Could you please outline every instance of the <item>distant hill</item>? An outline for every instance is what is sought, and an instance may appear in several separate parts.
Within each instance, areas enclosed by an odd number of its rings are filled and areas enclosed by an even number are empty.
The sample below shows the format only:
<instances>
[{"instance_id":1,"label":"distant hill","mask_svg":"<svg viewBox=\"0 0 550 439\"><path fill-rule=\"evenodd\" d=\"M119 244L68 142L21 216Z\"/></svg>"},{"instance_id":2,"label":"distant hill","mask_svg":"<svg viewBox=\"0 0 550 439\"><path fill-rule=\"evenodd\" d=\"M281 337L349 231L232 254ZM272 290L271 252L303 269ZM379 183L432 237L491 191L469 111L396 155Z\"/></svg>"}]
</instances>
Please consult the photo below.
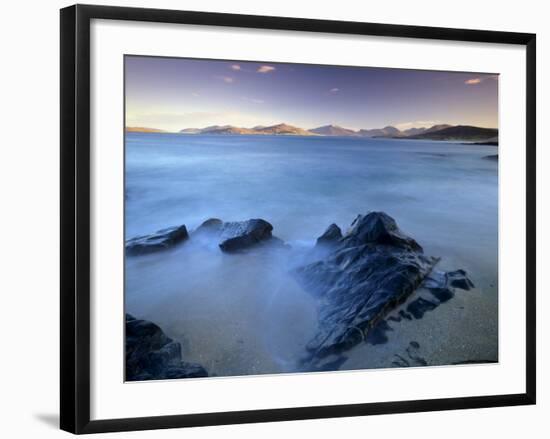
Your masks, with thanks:
<instances>
[{"instance_id":1,"label":"distant hill","mask_svg":"<svg viewBox=\"0 0 550 439\"><path fill-rule=\"evenodd\" d=\"M412 128L405 130L401 131L404 136L412 136L424 133L425 131L426 133L427 128L421 127L419 128Z\"/></svg>"},{"instance_id":2,"label":"distant hill","mask_svg":"<svg viewBox=\"0 0 550 439\"><path fill-rule=\"evenodd\" d=\"M433 125L432 127L425 129L426 130L422 133L419 134L426 134L442 130L443 129L449 128L453 126L452 125L446 124L436 124L438 125Z\"/></svg>"},{"instance_id":3,"label":"distant hill","mask_svg":"<svg viewBox=\"0 0 550 439\"><path fill-rule=\"evenodd\" d=\"M204 133L212 131L216 131L222 129L228 128L231 126L229 125L213 125L200 129L201 134L202 133Z\"/></svg>"},{"instance_id":4,"label":"distant hill","mask_svg":"<svg viewBox=\"0 0 550 439\"><path fill-rule=\"evenodd\" d=\"M457 126L449 126L445 128L434 131L427 131L418 135L410 136L407 138L416 139L443 140L480 141L492 139L498 137L498 129L490 128L484 128L472 126L459 125Z\"/></svg>"},{"instance_id":5,"label":"distant hill","mask_svg":"<svg viewBox=\"0 0 550 439\"><path fill-rule=\"evenodd\" d=\"M245 128L228 125L222 125L224 126L217 125L206 127L201 129L195 128L189 128L178 131L183 134L201 134L224 135L244 135L242 134L251 135L299 135L308 136L313 134L304 129L283 123L271 126L257 126L253 128Z\"/></svg>"},{"instance_id":6,"label":"distant hill","mask_svg":"<svg viewBox=\"0 0 550 439\"><path fill-rule=\"evenodd\" d=\"M165 131L160 129L144 127L126 127L126 131L129 132L133 132L148 133L146 132L153 133L162 133L167 131Z\"/></svg>"},{"instance_id":7,"label":"distant hill","mask_svg":"<svg viewBox=\"0 0 550 439\"><path fill-rule=\"evenodd\" d=\"M312 133L304 129L283 123L275 125L266 127L264 127L253 130L255 133L264 134L276 134L297 135L303 135L305 136L312 135Z\"/></svg>"},{"instance_id":8,"label":"distant hill","mask_svg":"<svg viewBox=\"0 0 550 439\"><path fill-rule=\"evenodd\" d=\"M411 128L401 131L397 134L383 135L378 135L375 137L385 137L402 138L406 138L415 136L419 136L430 133L435 132L447 128L451 127L451 125L445 124L437 124L439 125L434 125L428 128L422 127L417 128L415 127Z\"/></svg>"},{"instance_id":9,"label":"distant hill","mask_svg":"<svg viewBox=\"0 0 550 439\"><path fill-rule=\"evenodd\" d=\"M180 130L179 133L184 134L216 134L223 135L256 134L253 129L243 128L233 126L229 125L215 125L202 128L188 128Z\"/></svg>"},{"instance_id":10,"label":"distant hill","mask_svg":"<svg viewBox=\"0 0 550 439\"><path fill-rule=\"evenodd\" d=\"M387 126L379 129L361 129L358 134L365 137L394 137L399 136L402 134L400 130L395 127L391 126Z\"/></svg>"},{"instance_id":11,"label":"distant hill","mask_svg":"<svg viewBox=\"0 0 550 439\"><path fill-rule=\"evenodd\" d=\"M335 125L328 125L308 130L312 133L320 135L331 136L355 136L359 134L356 131Z\"/></svg>"},{"instance_id":12,"label":"distant hill","mask_svg":"<svg viewBox=\"0 0 550 439\"><path fill-rule=\"evenodd\" d=\"M212 134L229 135L233 135L238 134L236 135L251 134L257 134L254 130L246 128L242 128L228 125L229 126L218 126L205 128L204 130L201 130L201 134Z\"/></svg>"}]
</instances>

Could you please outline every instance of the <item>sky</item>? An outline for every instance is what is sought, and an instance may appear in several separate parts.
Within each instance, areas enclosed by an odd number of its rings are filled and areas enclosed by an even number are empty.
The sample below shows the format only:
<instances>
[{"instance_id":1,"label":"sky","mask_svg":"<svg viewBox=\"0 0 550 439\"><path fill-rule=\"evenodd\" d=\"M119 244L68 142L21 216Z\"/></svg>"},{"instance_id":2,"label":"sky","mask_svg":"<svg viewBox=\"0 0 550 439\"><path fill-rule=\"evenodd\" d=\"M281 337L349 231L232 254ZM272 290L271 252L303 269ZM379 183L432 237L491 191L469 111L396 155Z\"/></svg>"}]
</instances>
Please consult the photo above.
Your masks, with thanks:
<instances>
[{"instance_id":1,"label":"sky","mask_svg":"<svg viewBox=\"0 0 550 439\"><path fill-rule=\"evenodd\" d=\"M400 129L427 126L442 123L498 128L498 75L474 73L359 67L335 66L262 62L227 61L156 57L125 56L126 126L155 128L170 131L177 131L187 128L201 128L212 125L232 125L242 127L265 126L286 123L308 129L331 124L353 129L370 129L393 125Z\"/></svg>"}]
</instances>

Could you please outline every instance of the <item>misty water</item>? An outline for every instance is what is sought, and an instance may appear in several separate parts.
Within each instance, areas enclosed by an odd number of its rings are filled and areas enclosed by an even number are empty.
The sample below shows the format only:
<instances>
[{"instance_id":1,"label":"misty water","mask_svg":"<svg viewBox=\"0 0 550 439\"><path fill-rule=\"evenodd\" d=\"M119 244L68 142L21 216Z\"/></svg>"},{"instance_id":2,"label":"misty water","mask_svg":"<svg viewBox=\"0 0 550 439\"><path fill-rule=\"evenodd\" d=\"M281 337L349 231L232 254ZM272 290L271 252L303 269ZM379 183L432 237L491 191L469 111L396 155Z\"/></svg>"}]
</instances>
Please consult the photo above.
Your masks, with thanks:
<instances>
[{"instance_id":1,"label":"misty water","mask_svg":"<svg viewBox=\"0 0 550 439\"><path fill-rule=\"evenodd\" d=\"M498 162L484 157L498 153L495 147L444 142L336 137L262 136L218 136L139 133L126 133L125 229L126 239L184 223L190 231L213 216L230 222L262 217L274 226L273 234L293 246L291 251L265 250L223 255L216 243L193 238L171 250L145 256L126 258L125 311L158 324L169 336L182 343L184 360L202 364L213 376L295 372L299 361L305 354L305 345L314 333L317 322L316 302L288 272L297 265L330 223L336 223L345 231L357 214L383 210L394 218L402 230L419 241L427 255L442 257L439 267L444 270L466 269L477 288L457 299L462 317L456 318L451 303L446 311L435 310L425 324L417 321L418 331L410 323L405 336L396 330L396 346L400 336L407 344L413 331L418 339L423 333L453 331L453 337L460 337L461 349L444 333L441 344L431 339L431 350L440 365L479 353L496 358L498 329L497 314ZM388 362L372 358L389 354L359 347L348 368L383 367ZM452 324L442 324L435 314L453 319Z\"/></svg>"}]
</instances>

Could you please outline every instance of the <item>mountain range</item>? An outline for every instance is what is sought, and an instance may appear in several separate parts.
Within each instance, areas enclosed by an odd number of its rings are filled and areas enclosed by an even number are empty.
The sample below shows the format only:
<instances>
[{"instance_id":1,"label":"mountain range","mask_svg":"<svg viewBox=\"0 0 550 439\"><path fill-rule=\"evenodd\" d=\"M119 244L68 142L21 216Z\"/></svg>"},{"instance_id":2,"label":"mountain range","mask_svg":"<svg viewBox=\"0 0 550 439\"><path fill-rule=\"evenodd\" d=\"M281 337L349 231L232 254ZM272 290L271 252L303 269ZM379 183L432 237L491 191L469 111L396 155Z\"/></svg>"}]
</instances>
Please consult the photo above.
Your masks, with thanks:
<instances>
[{"instance_id":1,"label":"mountain range","mask_svg":"<svg viewBox=\"0 0 550 439\"><path fill-rule=\"evenodd\" d=\"M203 128L189 128L183 129L178 133L191 135L200 134L223 135L288 135L311 136L345 136L377 138L419 139L438 140L451 140L498 143L498 129L492 128L486 128L464 125L456 125L440 124L429 127L415 127L404 130L400 130L393 126L386 126L382 128L353 130L336 125L327 125L307 130L302 128L283 123L270 126L256 126L252 128L246 128L229 125L216 125ZM139 127L127 127L127 132L164 132L159 129Z\"/></svg>"}]
</instances>

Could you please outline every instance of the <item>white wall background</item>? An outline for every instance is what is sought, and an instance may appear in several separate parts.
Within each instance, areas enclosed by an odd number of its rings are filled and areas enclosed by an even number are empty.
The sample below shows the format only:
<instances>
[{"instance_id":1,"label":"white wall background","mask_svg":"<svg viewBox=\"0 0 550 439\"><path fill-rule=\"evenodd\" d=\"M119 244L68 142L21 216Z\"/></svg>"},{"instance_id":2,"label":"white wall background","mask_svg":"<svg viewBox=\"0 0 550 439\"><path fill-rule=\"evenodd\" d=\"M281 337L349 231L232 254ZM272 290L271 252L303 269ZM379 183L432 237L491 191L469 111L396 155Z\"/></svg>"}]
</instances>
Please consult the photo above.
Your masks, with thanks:
<instances>
[{"instance_id":1,"label":"white wall background","mask_svg":"<svg viewBox=\"0 0 550 439\"><path fill-rule=\"evenodd\" d=\"M58 229L59 195L58 104L59 26L58 9L71 3L57 0L48 2L31 0L4 4L1 17L0 117L2 132L0 144L0 265L0 433L5 437L60 437L67 434L58 430L58 330L59 236ZM538 238L538 296L539 400L538 406L308 421L117 434L108 437L172 438L184 434L189 438L238 437L242 438L314 436L318 438L347 437L467 438L490 437L521 437L530 433L535 437L542 437L550 431L547 417L550 413L550 381L544 371L548 366L550 324L543 319L549 302L544 293L550 286L544 275L550 264L550 258L544 250L550 243L550 234L544 225L550 221L550 207L546 190L550 185L550 176L544 172L550 164L550 154L545 147L548 137L544 122L550 118L548 106L549 86L545 78L549 77L550 29L547 23L549 12L542 1L528 0L513 2L466 0L445 3L440 0L394 0L371 2L344 0L333 2L279 0L261 4L252 0L221 0L93 1L89 3L330 19L531 32L538 34Z\"/></svg>"}]
</instances>

